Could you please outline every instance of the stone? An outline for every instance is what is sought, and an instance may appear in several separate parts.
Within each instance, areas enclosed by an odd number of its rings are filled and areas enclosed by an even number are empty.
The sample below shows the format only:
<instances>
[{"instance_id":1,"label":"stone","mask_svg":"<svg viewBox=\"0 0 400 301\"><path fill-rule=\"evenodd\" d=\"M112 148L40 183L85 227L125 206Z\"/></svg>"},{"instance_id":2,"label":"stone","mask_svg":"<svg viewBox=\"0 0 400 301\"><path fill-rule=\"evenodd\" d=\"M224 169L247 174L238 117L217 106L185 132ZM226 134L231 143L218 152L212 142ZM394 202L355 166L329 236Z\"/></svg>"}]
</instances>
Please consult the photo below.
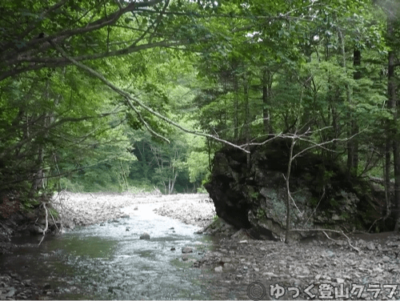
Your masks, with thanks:
<instances>
[{"instance_id":1,"label":"stone","mask_svg":"<svg viewBox=\"0 0 400 301\"><path fill-rule=\"evenodd\" d=\"M268 277L275 278L273 277L277 277L279 276L274 273L270 272L266 272L262 274L264 275L263 276Z\"/></svg>"},{"instance_id":2,"label":"stone","mask_svg":"<svg viewBox=\"0 0 400 301\"><path fill-rule=\"evenodd\" d=\"M8 290L8 291L4 296L8 298L13 297L15 295L16 291L14 287L10 287Z\"/></svg>"},{"instance_id":3,"label":"stone","mask_svg":"<svg viewBox=\"0 0 400 301\"><path fill-rule=\"evenodd\" d=\"M385 262L390 262L391 261L390 257L386 256L383 256L382 261Z\"/></svg>"},{"instance_id":4,"label":"stone","mask_svg":"<svg viewBox=\"0 0 400 301\"><path fill-rule=\"evenodd\" d=\"M367 248L368 249L372 251L375 250L375 244L372 242L368 242L366 246Z\"/></svg>"},{"instance_id":5,"label":"stone","mask_svg":"<svg viewBox=\"0 0 400 301\"><path fill-rule=\"evenodd\" d=\"M25 280L21 283L23 283L25 287L27 287L31 286L31 280Z\"/></svg>"},{"instance_id":6,"label":"stone","mask_svg":"<svg viewBox=\"0 0 400 301\"><path fill-rule=\"evenodd\" d=\"M145 232L140 235L140 239L147 240L148 240L150 239L150 235L147 233Z\"/></svg>"},{"instance_id":7,"label":"stone","mask_svg":"<svg viewBox=\"0 0 400 301\"><path fill-rule=\"evenodd\" d=\"M174 247L173 247L169 250L174 251L177 249Z\"/></svg>"},{"instance_id":8,"label":"stone","mask_svg":"<svg viewBox=\"0 0 400 301\"><path fill-rule=\"evenodd\" d=\"M131 217L127 214L123 215L119 218L123 218L126 219Z\"/></svg>"},{"instance_id":9,"label":"stone","mask_svg":"<svg viewBox=\"0 0 400 301\"><path fill-rule=\"evenodd\" d=\"M223 270L222 266L218 266L220 267L215 267L214 271L215 269L215 272L221 273L220 272L224 271Z\"/></svg>"},{"instance_id":10,"label":"stone","mask_svg":"<svg viewBox=\"0 0 400 301\"><path fill-rule=\"evenodd\" d=\"M134 206L134 210L138 210L138 209L137 205L135 208Z\"/></svg>"},{"instance_id":11,"label":"stone","mask_svg":"<svg viewBox=\"0 0 400 301\"><path fill-rule=\"evenodd\" d=\"M224 267L225 270L230 271L235 269L235 266L234 265L229 263L225 263L223 267Z\"/></svg>"},{"instance_id":12,"label":"stone","mask_svg":"<svg viewBox=\"0 0 400 301\"><path fill-rule=\"evenodd\" d=\"M99 224L101 225L99 226L105 226L105 223L103 222Z\"/></svg>"},{"instance_id":13,"label":"stone","mask_svg":"<svg viewBox=\"0 0 400 301\"><path fill-rule=\"evenodd\" d=\"M182 261L188 261L189 257L188 259L188 255L184 254L183 256L182 254Z\"/></svg>"},{"instance_id":14,"label":"stone","mask_svg":"<svg viewBox=\"0 0 400 301\"><path fill-rule=\"evenodd\" d=\"M189 247L185 247L183 248L182 249L182 253L192 253L193 251L193 249Z\"/></svg>"},{"instance_id":15,"label":"stone","mask_svg":"<svg viewBox=\"0 0 400 301\"><path fill-rule=\"evenodd\" d=\"M279 241L285 234L285 194L281 192L286 189L282 174L287 173L287 156L290 149L286 139L278 138L264 145L251 147L251 154L250 161L245 153L226 145L214 154L213 168L208 182L204 186L213 202L219 217L237 229L251 229L250 235L257 239L262 238ZM328 223L333 226L340 226L346 223L351 228L356 220L356 215L362 215L357 209L357 204L361 198L368 194L367 190L361 191L356 186L370 185L368 181L360 180L348 181L345 172L341 170L338 163L333 161L325 162L325 158L312 152L305 152L297 159L296 175L292 180L293 185L299 190L301 186L301 193L297 194L294 198L300 212L305 212L304 216L299 216L299 220L293 223L302 224L313 210L306 199L320 199L320 193L315 190L315 179L323 177L325 172L330 172L335 175L324 184L331 187L324 197L328 200L335 200L334 204L327 204L323 221L316 221L322 214L317 215L314 224ZM289 235L291 240L296 240L316 235L311 230L302 232L293 232ZM301 146L297 147L296 153L302 150ZM246 238L240 236L240 240L245 240Z\"/></svg>"},{"instance_id":16,"label":"stone","mask_svg":"<svg viewBox=\"0 0 400 301\"><path fill-rule=\"evenodd\" d=\"M43 230L43 228L36 225L32 225L30 229L30 233L33 235L42 235L43 233L44 228Z\"/></svg>"},{"instance_id":17,"label":"stone","mask_svg":"<svg viewBox=\"0 0 400 301\"><path fill-rule=\"evenodd\" d=\"M51 289L51 285L48 283L46 283L43 287L44 290L48 290Z\"/></svg>"},{"instance_id":18,"label":"stone","mask_svg":"<svg viewBox=\"0 0 400 301\"><path fill-rule=\"evenodd\" d=\"M126 231L130 231L130 227L126 227Z\"/></svg>"}]
</instances>

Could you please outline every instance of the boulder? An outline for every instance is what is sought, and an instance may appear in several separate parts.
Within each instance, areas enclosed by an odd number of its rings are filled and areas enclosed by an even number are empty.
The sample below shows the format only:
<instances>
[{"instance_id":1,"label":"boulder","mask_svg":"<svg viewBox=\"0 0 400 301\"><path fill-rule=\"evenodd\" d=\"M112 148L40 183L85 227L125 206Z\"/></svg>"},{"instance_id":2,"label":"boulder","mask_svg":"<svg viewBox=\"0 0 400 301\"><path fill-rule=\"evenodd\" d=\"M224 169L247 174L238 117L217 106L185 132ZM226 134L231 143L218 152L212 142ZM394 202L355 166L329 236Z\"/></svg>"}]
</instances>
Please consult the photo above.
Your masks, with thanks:
<instances>
[{"instance_id":1,"label":"boulder","mask_svg":"<svg viewBox=\"0 0 400 301\"><path fill-rule=\"evenodd\" d=\"M140 239L147 240L149 240L150 239L150 235L149 234L145 232L146 233L143 233L140 235Z\"/></svg>"},{"instance_id":2,"label":"boulder","mask_svg":"<svg viewBox=\"0 0 400 301\"><path fill-rule=\"evenodd\" d=\"M251 152L249 163L247 154L238 149L227 146L215 154L213 161L213 168L209 182L204 185L214 203L217 215L231 225L238 229L246 229L248 233L258 239L280 240L285 236L286 228L286 206L287 192L285 176L287 172L290 150L290 140L276 139L269 143L249 148ZM291 203L291 228L313 228L350 229L357 228L361 230L369 227L373 222L381 217L379 209L380 200L371 193L370 183L361 179L349 176L343 167L339 163L310 152L305 152L293 161L290 180L291 195L293 199ZM313 231L290 232L291 239L298 239L316 235ZM294 150L295 154L302 150L297 144Z\"/></svg>"},{"instance_id":3,"label":"boulder","mask_svg":"<svg viewBox=\"0 0 400 301\"><path fill-rule=\"evenodd\" d=\"M183 248L182 249L182 253L192 253L193 251L193 249L189 247L185 247Z\"/></svg>"}]
</instances>

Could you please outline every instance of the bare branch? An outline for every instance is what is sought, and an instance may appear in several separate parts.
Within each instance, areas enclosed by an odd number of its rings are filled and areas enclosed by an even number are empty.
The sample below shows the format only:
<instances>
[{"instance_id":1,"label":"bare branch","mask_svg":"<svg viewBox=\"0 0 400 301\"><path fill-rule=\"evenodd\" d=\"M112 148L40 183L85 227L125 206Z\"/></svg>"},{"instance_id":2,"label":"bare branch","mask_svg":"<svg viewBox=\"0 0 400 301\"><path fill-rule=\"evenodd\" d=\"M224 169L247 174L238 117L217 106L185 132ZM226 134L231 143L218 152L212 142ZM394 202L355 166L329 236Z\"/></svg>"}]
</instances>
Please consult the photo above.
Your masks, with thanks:
<instances>
[{"instance_id":1,"label":"bare branch","mask_svg":"<svg viewBox=\"0 0 400 301\"><path fill-rule=\"evenodd\" d=\"M48 229L48 210L47 210L45 202L42 202L42 205L45 211L45 222L46 220L45 229L43 231L43 235L38 245L39 247L40 245L44 239L45 238L45 234Z\"/></svg>"},{"instance_id":2,"label":"bare branch","mask_svg":"<svg viewBox=\"0 0 400 301\"><path fill-rule=\"evenodd\" d=\"M154 131L143 118L139 111L136 108L132 103L130 100L131 99L126 98L126 100L129 105L135 112L139 118L140 120L145 126L148 131L155 136L167 142L168 143L170 143L170 141L166 138Z\"/></svg>"}]
</instances>

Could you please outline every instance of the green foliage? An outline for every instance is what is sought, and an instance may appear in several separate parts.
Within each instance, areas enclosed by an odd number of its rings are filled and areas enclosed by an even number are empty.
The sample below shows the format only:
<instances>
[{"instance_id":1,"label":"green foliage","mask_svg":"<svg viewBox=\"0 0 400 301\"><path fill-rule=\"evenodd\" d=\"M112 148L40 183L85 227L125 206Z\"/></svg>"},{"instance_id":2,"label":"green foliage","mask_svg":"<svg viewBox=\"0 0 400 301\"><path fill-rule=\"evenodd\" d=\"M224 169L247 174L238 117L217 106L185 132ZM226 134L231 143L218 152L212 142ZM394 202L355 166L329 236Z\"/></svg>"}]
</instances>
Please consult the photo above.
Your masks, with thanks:
<instances>
[{"instance_id":1,"label":"green foliage","mask_svg":"<svg viewBox=\"0 0 400 301\"><path fill-rule=\"evenodd\" d=\"M264 210L260 208L257 210L257 216L256 214L257 219L262 219L266 217L266 214Z\"/></svg>"},{"instance_id":2,"label":"green foliage","mask_svg":"<svg viewBox=\"0 0 400 301\"><path fill-rule=\"evenodd\" d=\"M338 209L339 205L339 202L337 200L333 199L332 198L329 202L330 206L335 209Z\"/></svg>"},{"instance_id":3,"label":"green foliage","mask_svg":"<svg viewBox=\"0 0 400 301\"><path fill-rule=\"evenodd\" d=\"M39 202L37 200L33 199L23 198L21 202L22 208L22 210L29 211L29 210L34 208L38 206L39 204Z\"/></svg>"},{"instance_id":4,"label":"green foliage","mask_svg":"<svg viewBox=\"0 0 400 301\"><path fill-rule=\"evenodd\" d=\"M270 135L281 133L303 135L302 145L308 146L332 141L312 150L326 160L348 161L350 147L349 138L357 144L358 166L347 171L362 176L382 176L385 143L389 138L398 142L398 105L388 106L387 56L391 50L398 58L400 18L394 18L392 35L387 34L386 10L394 14L399 10L394 1L378 2L382 9L365 0L337 0L317 2L293 1L252 1L246 4L241 1L173 1L164 7L166 1L136 2L107 0L100 3L89 1L48 1L4 0L1 9L0 31L2 38L0 52L0 192L17 190L31 196L44 187L77 191L149 191L157 187L164 193L205 191L202 185L208 181L214 152L221 147L221 143L209 138L184 135L167 122L134 101L127 103L127 98L138 99L152 110L190 130L205 133L243 145L248 142L265 140ZM328 180L336 176L322 167L315 184L321 191ZM54 47L59 46L69 56L104 76L100 81ZM283 218L287 209L278 197L273 194L274 214ZM361 64L354 61L356 51L361 51ZM391 164L390 177L395 178L394 170ZM313 198L309 203L316 205L319 200ZM118 88L126 94L114 93ZM259 196L254 192L251 197L255 199ZM24 207L34 206L28 201ZM117 16L111 21L107 21L110 16ZM295 202L306 202L298 197Z\"/></svg>"},{"instance_id":5,"label":"green foliage","mask_svg":"<svg viewBox=\"0 0 400 301\"><path fill-rule=\"evenodd\" d=\"M48 208L48 211L51 216L55 219L58 219L59 215L59 213L53 208Z\"/></svg>"},{"instance_id":6,"label":"green foliage","mask_svg":"<svg viewBox=\"0 0 400 301\"><path fill-rule=\"evenodd\" d=\"M257 200L260 194L258 193L260 192L253 192L249 194L250 196L253 200Z\"/></svg>"}]
</instances>

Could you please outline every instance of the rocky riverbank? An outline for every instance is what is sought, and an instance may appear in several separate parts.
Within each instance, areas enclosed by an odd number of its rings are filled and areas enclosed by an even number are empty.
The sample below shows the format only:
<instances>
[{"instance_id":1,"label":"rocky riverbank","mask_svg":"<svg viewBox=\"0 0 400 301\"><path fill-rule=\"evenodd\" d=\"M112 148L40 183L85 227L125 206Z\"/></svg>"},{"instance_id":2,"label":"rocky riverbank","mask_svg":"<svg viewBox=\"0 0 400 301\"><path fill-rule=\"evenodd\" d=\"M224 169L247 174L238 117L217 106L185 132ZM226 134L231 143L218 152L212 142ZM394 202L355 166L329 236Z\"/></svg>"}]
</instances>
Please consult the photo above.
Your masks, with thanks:
<instances>
[{"instance_id":1,"label":"rocky riverbank","mask_svg":"<svg viewBox=\"0 0 400 301\"><path fill-rule=\"evenodd\" d=\"M238 299L305 299L322 298L324 293L340 299L346 298L337 294L342 289L349 290L349 298L370 300L383 299L390 299L391 289L395 289L394 298L398 299L400 295L400 288L398 284L400 280L399 256L400 240L400 235L391 235L379 234L377 235L366 235L365 239L353 238L351 247L346 239L328 240L314 240L308 243L298 243L286 244L282 242L253 240L245 236L221 239L218 248L214 251L206 253L202 260L194 263L194 267L205 269L221 275L216 279L213 274L205 288L209 290L214 290L221 299L226 299L233 294ZM271 286L283 289L271 290ZM379 287L379 295L374 295ZM203 277L207 281L207 273Z\"/></svg>"},{"instance_id":2,"label":"rocky riverbank","mask_svg":"<svg viewBox=\"0 0 400 301\"><path fill-rule=\"evenodd\" d=\"M156 193L144 195L137 195L126 193L121 194L101 193L65 193L54 196L54 206L60 214L60 217L65 228L72 228L76 226L82 226L104 222L113 219L124 217L125 214L121 211L122 208L136 205L139 211L141 205L153 203L160 204L160 206L154 210L157 214L171 217L182 221L188 224L203 226L209 223L215 215L214 205L206 194L191 194L163 195Z\"/></svg>"},{"instance_id":3,"label":"rocky riverbank","mask_svg":"<svg viewBox=\"0 0 400 301\"><path fill-rule=\"evenodd\" d=\"M204 227L212 222L215 215L215 210L212 202L206 194L194 194L162 195L157 192L141 195L126 193L119 194L115 193L72 193L64 191L54 195L52 202L46 204L47 216L46 220L44 206L39 207L29 212L16 212L4 220L0 220L0 255L12 252L14 245L10 243L11 236L36 235L43 235L43 230L47 228L46 235L61 233L77 226L85 226L122 218L128 216L120 209L130 206L134 206L138 211L142 205L149 204L159 204L155 210L157 214L174 218L179 220L185 223Z\"/></svg>"},{"instance_id":4,"label":"rocky riverbank","mask_svg":"<svg viewBox=\"0 0 400 301\"><path fill-rule=\"evenodd\" d=\"M66 194L56 196L54 207L60 211L59 221L65 229L80 225L88 225L125 217L120 208L135 206L135 213L140 214L141 207L151 203L159 204L155 210L157 214L168 216L192 225L205 226L204 233L217 235L218 239L214 250L206 252L200 260L191 260L194 268L202 269L201 280L205 290L210 291L219 299L260 299L264 298L297 299L320 298L324 292L334 296L343 287L344 291L349 290L349 299L383 299L390 294L392 288L396 285L393 297L399 299L400 263L400 235L391 233L352 235L349 242L345 237L333 237L329 239L314 238L306 242L297 242L286 244L280 241L263 241L253 239L251 231L239 230L226 223L221 219L215 219L214 207L206 195L183 195L161 196L157 195L137 196L125 194ZM0 299L45 299L55 294L57 289L44 285L37 285L31 280L11 272L1 271L0 276ZM3 253L10 252L19 246L3 241L0 249ZM373 296L377 288L377 284L380 289L378 298ZM188 261L188 254L182 254L182 261ZM271 291L271 285L278 290ZM363 290L358 296L361 286Z\"/></svg>"}]
</instances>

